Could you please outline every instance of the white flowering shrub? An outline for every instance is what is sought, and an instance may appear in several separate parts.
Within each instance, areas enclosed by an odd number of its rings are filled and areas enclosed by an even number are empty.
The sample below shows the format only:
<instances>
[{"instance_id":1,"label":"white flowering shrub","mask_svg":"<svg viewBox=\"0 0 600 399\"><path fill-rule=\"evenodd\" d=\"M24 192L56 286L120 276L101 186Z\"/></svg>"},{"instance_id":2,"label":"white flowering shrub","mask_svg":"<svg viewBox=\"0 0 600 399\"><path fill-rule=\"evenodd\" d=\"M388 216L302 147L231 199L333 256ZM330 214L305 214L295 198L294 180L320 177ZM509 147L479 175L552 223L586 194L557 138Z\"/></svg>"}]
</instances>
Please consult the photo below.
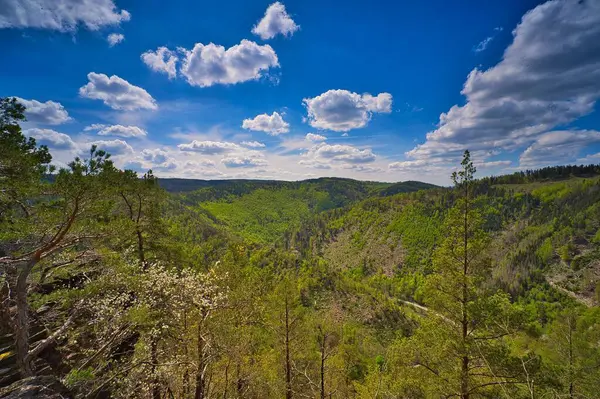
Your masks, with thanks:
<instances>
[{"instance_id":1,"label":"white flowering shrub","mask_svg":"<svg viewBox=\"0 0 600 399\"><path fill-rule=\"evenodd\" d=\"M155 385L163 394L167 390L179 397L191 389L181 376L194 376L198 368L197 332L200 324L205 323L214 311L226 303L226 290L223 286L225 275L220 276L214 271L203 273L188 268L180 270L158 263L143 268L137 265L117 265L93 283L96 287L89 289L95 294L88 297L86 303L90 317L88 325L80 329L79 334L72 336L70 343L74 346L93 336L94 345L90 345L80 362L80 366L93 366L84 362L107 346L118 349L125 341L130 343L130 353L125 356L111 352L110 348L106 349L102 356L98 356L93 365L100 378L93 381L93 386L85 389L98 389L104 385L116 397L147 397Z\"/></svg>"}]
</instances>

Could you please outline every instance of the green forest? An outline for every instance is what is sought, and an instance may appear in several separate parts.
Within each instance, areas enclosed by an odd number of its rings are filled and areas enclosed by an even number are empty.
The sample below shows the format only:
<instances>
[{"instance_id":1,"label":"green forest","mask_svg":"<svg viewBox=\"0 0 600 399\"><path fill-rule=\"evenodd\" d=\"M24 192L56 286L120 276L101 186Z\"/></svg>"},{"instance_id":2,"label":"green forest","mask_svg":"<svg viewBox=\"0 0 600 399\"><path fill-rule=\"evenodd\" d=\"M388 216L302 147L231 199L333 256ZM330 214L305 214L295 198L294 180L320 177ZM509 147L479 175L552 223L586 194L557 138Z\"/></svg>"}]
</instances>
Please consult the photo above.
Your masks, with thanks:
<instances>
[{"instance_id":1,"label":"green forest","mask_svg":"<svg viewBox=\"0 0 600 399\"><path fill-rule=\"evenodd\" d=\"M0 398L356 398L389 399L452 398L579 399L600 397L600 165L552 167L500 176L480 177L468 150L452 175L452 188L418 182L382 183L329 178L292 182L240 180L226 181L159 179L150 171L142 175L115 167L109 154L95 147L63 168L54 168L49 150L21 132L25 108L14 99L1 98L0 109Z\"/></svg>"}]
</instances>

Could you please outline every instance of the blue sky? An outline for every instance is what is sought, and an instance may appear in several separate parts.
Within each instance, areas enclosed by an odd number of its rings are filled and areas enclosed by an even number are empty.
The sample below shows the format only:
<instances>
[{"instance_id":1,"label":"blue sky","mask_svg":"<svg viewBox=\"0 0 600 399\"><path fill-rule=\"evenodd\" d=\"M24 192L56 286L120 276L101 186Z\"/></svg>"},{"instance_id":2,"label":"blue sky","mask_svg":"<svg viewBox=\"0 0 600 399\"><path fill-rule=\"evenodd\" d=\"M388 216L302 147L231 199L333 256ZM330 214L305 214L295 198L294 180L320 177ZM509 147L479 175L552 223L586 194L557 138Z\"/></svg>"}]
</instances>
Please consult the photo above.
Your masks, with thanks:
<instances>
[{"instance_id":1,"label":"blue sky","mask_svg":"<svg viewBox=\"0 0 600 399\"><path fill-rule=\"evenodd\" d=\"M390 181L413 179L445 184L465 149L470 149L482 175L508 173L516 170L565 163L600 163L600 124L597 101L600 96L600 4L599 0L424 1L233 1L205 2L177 0L65 0L61 9L54 0L0 0L0 34L5 62L0 63L0 96L17 96L29 109L25 132L49 146L59 166L85 151L93 142L112 153L117 165L142 171L151 167L158 176L201 178L269 178L297 180L323 175Z\"/></svg>"}]
</instances>

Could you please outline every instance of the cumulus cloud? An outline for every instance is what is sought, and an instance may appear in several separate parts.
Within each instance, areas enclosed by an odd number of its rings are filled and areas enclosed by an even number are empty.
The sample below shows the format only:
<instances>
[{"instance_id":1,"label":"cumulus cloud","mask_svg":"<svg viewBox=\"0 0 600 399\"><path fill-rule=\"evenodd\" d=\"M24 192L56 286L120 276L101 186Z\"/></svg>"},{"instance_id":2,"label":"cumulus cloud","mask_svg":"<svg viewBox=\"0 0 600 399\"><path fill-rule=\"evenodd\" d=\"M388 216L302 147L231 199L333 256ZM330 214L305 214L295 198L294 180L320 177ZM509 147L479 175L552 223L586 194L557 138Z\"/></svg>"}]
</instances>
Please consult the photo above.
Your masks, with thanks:
<instances>
[{"instance_id":1,"label":"cumulus cloud","mask_svg":"<svg viewBox=\"0 0 600 399\"><path fill-rule=\"evenodd\" d=\"M55 30L64 32L74 31L81 25L91 30L97 30L105 26L118 25L122 22L129 21L131 17L128 11L117 8L113 0L3 0L0 9L0 28L34 28Z\"/></svg>"},{"instance_id":2,"label":"cumulus cloud","mask_svg":"<svg viewBox=\"0 0 600 399\"><path fill-rule=\"evenodd\" d=\"M136 126L110 125L112 126L102 126L100 132L99 130L98 135L107 136L114 136L128 138L137 137L137 138L146 136L147 132L143 129Z\"/></svg>"},{"instance_id":3,"label":"cumulus cloud","mask_svg":"<svg viewBox=\"0 0 600 399\"><path fill-rule=\"evenodd\" d=\"M161 164L167 162L170 158L167 152L163 150L159 149L144 149L140 154L144 160L151 162L154 164Z\"/></svg>"},{"instance_id":4,"label":"cumulus cloud","mask_svg":"<svg viewBox=\"0 0 600 399\"><path fill-rule=\"evenodd\" d=\"M381 93L376 96L372 96L369 92L362 95L362 99L365 103L368 110L372 112L383 113L391 113L392 101L392 95L389 93Z\"/></svg>"},{"instance_id":5,"label":"cumulus cloud","mask_svg":"<svg viewBox=\"0 0 600 399\"><path fill-rule=\"evenodd\" d=\"M119 139L113 140L105 140L95 141L89 144L91 145L96 145L99 150L103 150L115 156L129 154L133 154L134 152L133 148L126 142Z\"/></svg>"},{"instance_id":6,"label":"cumulus cloud","mask_svg":"<svg viewBox=\"0 0 600 399\"><path fill-rule=\"evenodd\" d=\"M223 172L219 171L215 166L215 162L208 160L203 160L199 161L187 161L181 166L181 170L185 171L189 175L193 175L196 179L198 176L215 177L222 176Z\"/></svg>"},{"instance_id":7,"label":"cumulus cloud","mask_svg":"<svg viewBox=\"0 0 600 399\"><path fill-rule=\"evenodd\" d=\"M265 146L265 144L257 141L242 141L240 144L246 147L255 148L264 148Z\"/></svg>"},{"instance_id":8,"label":"cumulus cloud","mask_svg":"<svg viewBox=\"0 0 600 399\"><path fill-rule=\"evenodd\" d=\"M98 131L108 126L109 125L101 124L91 124L93 125L86 126L84 129L84 131Z\"/></svg>"},{"instance_id":9,"label":"cumulus cloud","mask_svg":"<svg viewBox=\"0 0 600 399\"><path fill-rule=\"evenodd\" d=\"M105 104L113 109L118 110L158 109L158 107L153 97L144 89L131 84L125 80L115 75L109 77L106 75L92 72L87 75L89 83L79 89L79 95L86 98L102 100Z\"/></svg>"},{"instance_id":10,"label":"cumulus cloud","mask_svg":"<svg viewBox=\"0 0 600 399\"><path fill-rule=\"evenodd\" d=\"M107 40L109 44L110 47L112 47L124 41L125 37L123 34L112 33L107 36Z\"/></svg>"},{"instance_id":11,"label":"cumulus cloud","mask_svg":"<svg viewBox=\"0 0 600 399\"><path fill-rule=\"evenodd\" d=\"M469 75L461 92L467 99L466 105L456 105L441 115L438 128L428 133L425 142L407 153L408 157L415 159L431 159L435 157L446 157L450 153L459 154L466 148L483 151L491 149L514 150L534 143L540 135L558 126L564 125L592 111L597 100L600 96L600 1L552 0L537 7L525 14L513 33L513 41L505 51L502 59L496 66L484 71L475 68Z\"/></svg>"},{"instance_id":12,"label":"cumulus cloud","mask_svg":"<svg viewBox=\"0 0 600 399\"><path fill-rule=\"evenodd\" d=\"M153 165L153 168L160 171L170 171L178 168L178 164L173 160L170 160L160 164Z\"/></svg>"},{"instance_id":13,"label":"cumulus cloud","mask_svg":"<svg viewBox=\"0 0 600 399\"><path fill-rule=\"evenodd\" d=\"M186 167L190 167L194 168L201 167L213 167L216 165L214 161L210 160L200 160L198 161L187 161L185 164Z\"/></svg>"},{"instance_id":14,"label":"cumulus cloud","mask_svg":"<svg viewBox=\"0 0 600 399\"><path fill-rule=\"evenodd\" d=\"M266 166L267 164L266 160L257 157L247 156L235 156L231 157L222 158L221 162L228 168L251 168L263 166Z\"/></svg>"},{"instance_id":15,"label":"cumulus cloud","mask_svg":"<svg viewBox=\"0 0 600 399\"><path fill-rule=\"evenodd\" d=\"M581 130L577 131L555 131L543 134L521 154L519 161L521 167L536 167L573 162L578 157L581 150L591 143L600 142L600 132L592 130Z\"/></svg>"},{"instance_id":16,"label":"cumulus cloud","mask_svg":"<svg viewBox=\"0 0 600 399\"><path fill-rule=\"evenodd\" d=\"M44 129L34 128L25 130L24 133L26 136L35 138L38 145L47 145L50 149L63 150L77 150L78 146L76 144L69 135L62 133L49 129Z\"/></svg>"},{"instance_id":17,"label":"cumulus cloud","mask_svg":"<svg viewBox=\"0 0 600 399\"><path fill-rule=\"evenodd\" d=\"M487 169L501 167L507 167L511 165L513 161L505 160L501 160L497 161L479 162L474 162L474 166L479 170L480 169Z\"/></svg>"},{"instance_id":18,"label":"cumulus cloud","mask_svg":"<svg viewBox=\"0 0 600 399\"><path fill-rule=\"evenodd\" d=\"M332 145L321 143L310 148L306 155L308 158L317 159L322 159L347 163L354 164L369 163L375 161L376 157L370 148L360 149L350 145Z\"/></svg>"},{"instance_id":19,"label":"cumulus cloud","mask_svg":"<svg viewBox=\"0 0 600 399\"><path fill-rule=\"evenodd\" d=\"M217 84L232 84L259 79L270 68L279 66L277 55L270 45L260 45L248 40L242 40L239 44L226 49L222 45L196 43L192 50L178 49L185 55L180 71L190 85L202 87L207 87Z\"/></svg>"},{"instance_id":20,"label":"cumulus cloud","mask_svg":"<svg viewBox=\"0 0 600 399\"><path fill-rule=\"evenodd\" d=\"M362 95L345 90L330 90L316 97L303 99L303 102L307 109L308 115L308 120L311 126L322 129L326 129L345 132L353 129L365 127L370 120L373 113L391 113L392 97L390 93L381 93L377 96L373 96L367 93Z\"/></svg>"},{"instance_id":21,"label":"cumulus cloud","mask_svg":"<svg viewBox=\"0 0 600 399\"><path fill-rule=\"evenodd\" d=\"M59 102L47 101L43 103L36 100L27 100L17 97L17 101L26 107L25 115L28 121L35 123L52 125L56 125L64 123L72 119L69 116L67 111Z\"/></svg>"},{"instance_id":22,"label":"cumulus cloud","mask_svg":"<svg viewBox=\"0 0 600 399\"><path fill-rule=\"evenodd\" d=\"M454 166L454 164L449 165L449 163L454 162L454 159L446 158L432 158L430 161L423 159L405 161L393 162L388 165L388 169L392 171L404 173L411 173L420 175L427 174L446 174L450 167Z\"/></svg>"},{"instance_id":23,"label":"cumulus cloud","mask_svg":"<svg viewBox=\"0 0 600 399\"><path fill-rule=\"evenodd\" d=\"M359 172L366 173L381 173L386 171L380 167L376 167L370 166L357 164L354 164L350 165L344 165L343 168Z\"/></svg>"},{"instance_id":24,"label":"cumulus cloud","mask_svg":"<svg viewBox=\"0 0 600 399\"><path fill-rule=\"evenodd\" d=\"M279 2L275 2L268 7L263 18L253 27L252 32L265 40L274 38L277 34L281 34L285 36L290 36L300 28L293 20L286 11L285 6Z\"/></svg>"},{"instance_id":25,"label":"cumulus cloud","mask_svg":"<svg viewBox=\"0 0 600 399\"><path fill-rule=\"evenodd\" d=\"M328 138L327 137L317 134L309 133L304 137L309 141L316 142L324 141Z\"/></svg>"},{"instance_id":26,"label":"cumulus cloud","mask_svg":"<svg viewBox=\"0 0 600 399\"><path fill-rule=\"evenodd\" d=\"M175 52L172 51L165 47L160 47L155 51L146 51L141 56L142 61L153 71L167 74L170 79L175 78L177 74L176 65L179 59Z\"/></svg>"},{"instance_id":27,"label":"cumulus cloud","mask_svg":"<svg viewBox=\"0 0 600 399\"><path fill-rule=\"evenodd\" d=\"M600 162L600 153L590 154L582 158L577 159L576 163L581 164L599 164Z\"/></svg>"},{"instance_id":28,"label":"cumulus cloud","mask_svg":"<svg viewBox=\"0 0 600 399\"><path fill-rule=\"evenodd\" d=\"M202 141L195 140L188 144L181 144L177 146L181 151L196 152L209 155L222 154L240 149L240 146L234 143L228 142Z\"/></svg>"},{"instance_id":29,"label":"cumulus cloud","mask_svg":"<svg viewBox=\"0 0 600 399\"><path fill-rule=\"evenodd\" d=\"M272 115L265 114L261 114L252 119L246 119L243 121L242 128L257 131L262 131L267 133L267 134L275 136L280 134L289 132L289 123L285 122L280 114L274 111Z\"/></svg>"},{"instance_id":30,"label":"cumulus cloud","mask_svg":"<svg viewBox=\"0 0 600 399\"><path fill-rule=\"evenodd\" d=\"M418 160L414 161L403 161L393 162L388 165L389 170L401 171L405 172L406 171L411 171L418 170L418 169L427 165L425 161L421 160Z\"/></svg>"},{"instance_id":31,"label":"cumulus cloud","mask_svg":"<svg viewBox=\"0 0 600 399\"><path fill-rule=\"evenodd\" d=\"M323 162L312 160L300 160L298 163L301 165L311 168L316 169L320 169L327 170L332 168L330 164Z\"/></svg>"}]
</instances>

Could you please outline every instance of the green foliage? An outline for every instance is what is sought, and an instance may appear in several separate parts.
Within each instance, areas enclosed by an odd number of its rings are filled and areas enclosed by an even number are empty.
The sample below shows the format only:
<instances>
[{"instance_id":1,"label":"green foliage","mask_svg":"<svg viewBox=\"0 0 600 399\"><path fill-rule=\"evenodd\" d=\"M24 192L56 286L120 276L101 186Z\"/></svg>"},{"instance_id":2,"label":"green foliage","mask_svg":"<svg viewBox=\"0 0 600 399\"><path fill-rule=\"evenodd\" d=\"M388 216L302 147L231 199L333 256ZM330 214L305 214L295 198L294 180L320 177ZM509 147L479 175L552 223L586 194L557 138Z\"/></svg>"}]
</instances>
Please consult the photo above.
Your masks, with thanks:
<instances>
[{"instance_id":1,"label":"green foliage","mask_svg":"<svg viewBox=\"0 0 600 399\"><path fill-rule=\"evenodd\" d=\"M550 238L546 238L536 251L536 254L544 264L550 261L553 255L553 250L552 243Z\"/></svg>"},{"instance_id":2,"label":"green foliage","mask_svg":"<svg viewBox=\"0 0 600 399\"><path fill-rule=\"evenodd\" d=\"M250 241L261 243L272 243L281 237L286 231L298 227L303 219L309 216L312 208L317 207L325 197L325 193L285 189L273 191L262 189L258 189L249 194L229 202L205 202L200 206L209 212L218 220L224 223L233 231Z\"/></svg>"},{"instance_id":3,"label":"green foliage","mask_svg":"<svg viewBox=\"0 0 600 399\"><path fill-rule=\"evenodd\" d=\"M69 388L75 390L79 389L80 387L89 383L95 378L93 369L90 367L82 370L76 369L72 370L68 373L64 379L65 385Z\"/></svg>"},{"instance_id":4,"label":"green foliage","mask_svg":"<svg viewBox=\"0 0 600 399\"><path fill-rule=\"evenodd\" d=\"M22 133L19 123L25 120L24 112L25 108L13 98L0 98L0 182L1 186L0 195L0 228L5 223L11 224L16 222L15 218L19 217L22 212L27 212L27 206L26 202L37 195L41 189L43 174L53 170L49 165L52 158L46 146L37 146L35 139L30 137L26 138Z\"/></svg>"},{"instance_id":5,"label":"green foliage","mask_svg":"<svg viewBox=\"0 0 600 399\"><path fill-rule=\"evenodd\" d=\"M430 255L433 250L440 239L440 230L442 218L439 211L426 206L422 203L414 203L406 206L390 224L387 230L395 233L400 240L401 244L406 249L406 254L404 258L404 265L411 272L419 270L430 271L431 265L431 260Z\"/></svg>"}]
</instances>

